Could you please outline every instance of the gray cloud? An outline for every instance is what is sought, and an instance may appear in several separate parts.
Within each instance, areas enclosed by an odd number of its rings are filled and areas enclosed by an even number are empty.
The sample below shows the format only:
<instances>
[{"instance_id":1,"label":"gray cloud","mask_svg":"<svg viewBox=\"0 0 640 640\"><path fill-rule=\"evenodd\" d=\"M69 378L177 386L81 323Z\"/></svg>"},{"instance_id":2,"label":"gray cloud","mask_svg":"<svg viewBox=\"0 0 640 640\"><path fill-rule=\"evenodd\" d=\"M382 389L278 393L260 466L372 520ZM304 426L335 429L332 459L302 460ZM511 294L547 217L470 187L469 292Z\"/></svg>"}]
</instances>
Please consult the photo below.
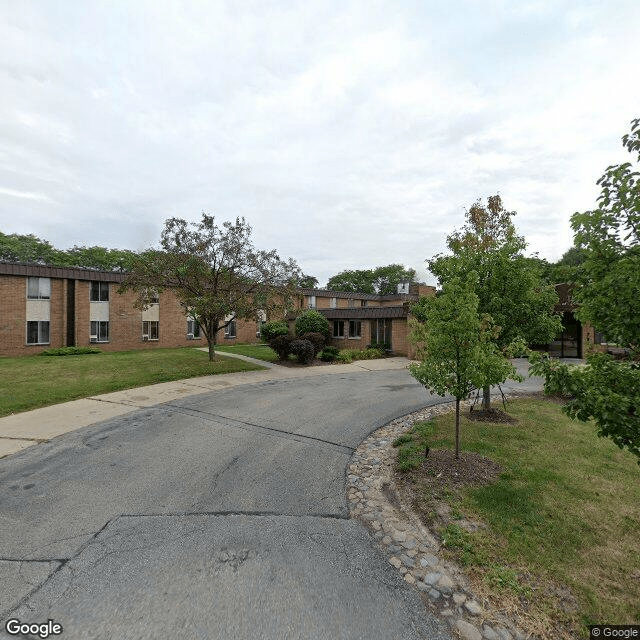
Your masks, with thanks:
<instances>
[{"instance_id":1,"label":"gray cloud","mask_svg":"<svg viewBox=\"0 0 640 640\"><path fill-rule=\"evenodd\" d=\"M371 2L244 5L224 2L41 3L24 0L0 8L0 94L0 227L4 232L34 233L60 246L97 244L138 249L158 241L163 220L175 215L196 221L203 209L224 219L245 216L253 226L256 244L296 258L305 271L324 281L337 271L402 261L427 277L423 260L444 249L446 235L463 222L464 209L477 199L499 191L534 252L555 260L570 246L569 215L594 205L597 179L607 165L625 159L619 141L640 102L633 51L640 26L640 8L630 0L606 6L602 3L510 2L397 3Z\"/></svg>"}]
</instances>

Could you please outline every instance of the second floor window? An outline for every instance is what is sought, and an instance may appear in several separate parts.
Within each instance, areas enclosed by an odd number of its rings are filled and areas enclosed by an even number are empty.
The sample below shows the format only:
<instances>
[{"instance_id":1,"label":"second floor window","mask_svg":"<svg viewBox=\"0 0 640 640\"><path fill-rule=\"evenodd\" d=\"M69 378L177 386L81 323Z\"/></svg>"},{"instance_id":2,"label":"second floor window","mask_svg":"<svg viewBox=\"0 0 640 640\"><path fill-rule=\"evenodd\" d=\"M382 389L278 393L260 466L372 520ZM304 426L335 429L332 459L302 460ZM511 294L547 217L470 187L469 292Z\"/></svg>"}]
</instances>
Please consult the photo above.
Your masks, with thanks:
<instances>
[{"instance_id":1,"label":"second floor window","mask_svg":"<svg viewBox=\"0 0 640 640\"><path fill-rule=\"evenodd\" d=\"M317 308L316 307L316 296L309 296L308 299L308 308L313 309Z\"/></svg>"},{"instance_id":2,"label":"second floor window","mask_svg":"<svg viewBox=\"0 0 640 640\"><path fill-rule=\"evenodd\" d=\"M93 281L89 284L91 284L90 297L90 301L94 302L98 302L109 301L109 282L101 282Z\"/></svg>"},{"instance_id":3,"label":"second floor window","mask_svg":"<svg viewBox=\"0 0 640 640\"><path fill-rule=\"evenodd\" d=\"M27 287L27 299L50 299L51 291L51 282L50 278L29 277Z\"/></svg>"}]
</instances>

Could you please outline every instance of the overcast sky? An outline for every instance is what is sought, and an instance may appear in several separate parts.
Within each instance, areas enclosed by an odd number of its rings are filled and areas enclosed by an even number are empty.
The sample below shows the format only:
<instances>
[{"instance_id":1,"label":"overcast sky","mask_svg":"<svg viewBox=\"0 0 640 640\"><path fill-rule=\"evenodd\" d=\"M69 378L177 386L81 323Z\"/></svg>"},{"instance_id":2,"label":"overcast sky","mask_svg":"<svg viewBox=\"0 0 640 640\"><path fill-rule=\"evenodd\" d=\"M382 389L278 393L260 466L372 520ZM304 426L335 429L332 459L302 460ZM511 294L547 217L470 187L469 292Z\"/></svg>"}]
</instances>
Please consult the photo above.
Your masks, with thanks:
<instances>
[{"instance_id":1,"label":"overcast sky","mask_svg":"<svg viewBox=\"0 0 640 640\"><path fill-rule=\"evenodd\" d=\"M498 191L533 253L554 261L573 243L568 220L573 212L593 208L598 192L596 181L609 164L629 160L619 140L640 113L639 0L564 1L400 1L242 2L139 0L0 0L0 230L5 233L33 233L60 248L97 245L138 250L158 243L164 219L175 216L198 221L203 210L223 220L244 216L253 227L255 245L293 258L322 284L337 271L401 262L432 283L423 261L444 249L446 235L463 224L465 207Z\"/></svg>"}]
</instances>

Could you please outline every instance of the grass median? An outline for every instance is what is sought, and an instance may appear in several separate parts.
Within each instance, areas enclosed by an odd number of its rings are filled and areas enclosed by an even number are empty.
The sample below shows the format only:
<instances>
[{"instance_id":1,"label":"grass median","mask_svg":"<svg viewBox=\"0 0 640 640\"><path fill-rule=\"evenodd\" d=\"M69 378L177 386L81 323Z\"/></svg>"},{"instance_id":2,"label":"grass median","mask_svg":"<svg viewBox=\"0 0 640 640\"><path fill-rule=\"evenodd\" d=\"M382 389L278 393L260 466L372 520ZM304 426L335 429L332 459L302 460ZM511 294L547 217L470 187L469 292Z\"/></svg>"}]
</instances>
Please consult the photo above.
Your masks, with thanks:
<instances>
[{"instance_id":1,"label":"grass median","mask_svg":"<svg viewBox=\"0 0 640 640\"><path fill-rule=\"evenodd\" d=\"M505 610L542 638L587 638L589 624L640 624L640 467L633 456L617 448L610 440L596 438L594 425L572 421L561 412L560 404L541 398L510 401L506 411L518 420L516 424L475 422L464 418L461 429L462 449L470 466L457 478L443 467L437 468L438 450L453 448L454 423L451 415L440 416L429 428L422 428L432 452L415 467L401 474L401 482L425 522L438 533L449 554L465 566L476 591L496 608Z\"/></svg>"},{"instance_id":2,"label":"grass median","mask_svg":"<svg viewBox=\"0 0 640 640\"><path fill-rule=\"evenodd\" d=\"M0 357L0 417L11 414L99 394L165 382L201 376L256 370L262 367L237 359L218 355L216 360L210 363L206 352L191 348L153 349L133 351L51 357L43 356L29 356L16 358Z\"/></svg>"}]
</instances>

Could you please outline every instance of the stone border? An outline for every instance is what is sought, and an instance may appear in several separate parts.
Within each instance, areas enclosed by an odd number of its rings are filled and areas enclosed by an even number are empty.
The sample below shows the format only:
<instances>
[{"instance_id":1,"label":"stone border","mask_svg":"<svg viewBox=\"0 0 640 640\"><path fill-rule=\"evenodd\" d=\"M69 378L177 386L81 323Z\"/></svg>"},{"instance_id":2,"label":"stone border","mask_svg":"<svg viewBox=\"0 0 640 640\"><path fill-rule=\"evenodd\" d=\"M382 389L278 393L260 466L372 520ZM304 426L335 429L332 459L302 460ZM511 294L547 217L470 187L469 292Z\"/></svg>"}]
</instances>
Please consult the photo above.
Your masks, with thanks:
<instances>
[{"instance_id":1,"label":"stone border","mask_svg":"<svg viewBox=\"0 0 640 640\"><path fill-rule=\"evenodd\" d=\"M403 504L396 493L393 478L397 453L392 444L395 439L404 433L417 421L427 420L455 409L455 402L449 402L425 408L397 419L378 429L362 442L353 455L348 466L347 499L351 518L360 520L371 532L378 548L388 556L388 560L403 576L405 581L419 590L426 606L446 620L463 640L526 640L531 637L519 630L513 622L500 613L487 608L487 603L481 604L472 592L462 569L457 565L443 559L439 541L422 523L409 505ZM471 401L461 402L461 407L470 407Z\"/></svg>"}]
</instances>

